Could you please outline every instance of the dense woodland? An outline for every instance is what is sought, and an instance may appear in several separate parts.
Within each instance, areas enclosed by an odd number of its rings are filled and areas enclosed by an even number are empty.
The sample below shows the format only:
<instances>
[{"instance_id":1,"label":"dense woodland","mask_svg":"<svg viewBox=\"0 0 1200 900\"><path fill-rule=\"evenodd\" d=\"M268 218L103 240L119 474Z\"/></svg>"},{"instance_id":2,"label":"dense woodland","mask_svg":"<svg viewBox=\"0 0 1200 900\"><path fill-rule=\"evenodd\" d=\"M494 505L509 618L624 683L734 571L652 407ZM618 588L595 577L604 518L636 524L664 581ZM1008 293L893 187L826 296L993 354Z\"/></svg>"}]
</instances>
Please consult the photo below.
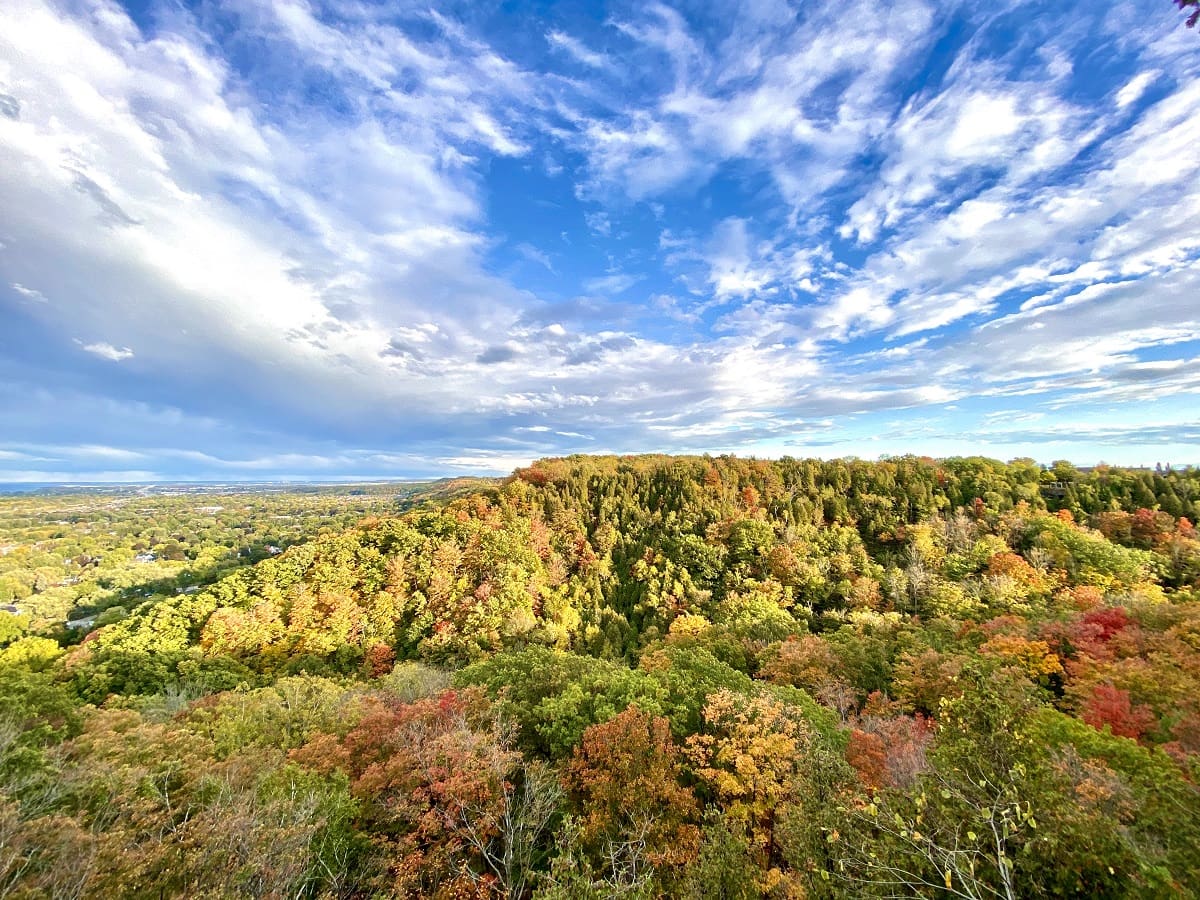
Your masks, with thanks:
<instances>
[{"instance_id":1,"label":"dense woodland","mask_svg":"<svg viewBox=\"0 0 1200 900\"><path fill-rule=\"evenodd\" d=\"M113 487L85 491L59 489L34 493L0 494L0 604L16 606L32 626L67 619L79 620L111 609L109 617L125 615L130 607L160 594L193 590L326 530L342 530L369 513L395 513L428 499L452 496L477 483L473 480L458 479L445 481L345 486L263 486L232 489L217 486Z\"/></svg>"},{"instance_id":2,"label":"dense woodland","mask_svg":"<svg viewBox=\"0 0 1200 900\"><path fill-rule=\"evenodd\" d=\"M55 523L5 509L0 582L20 607L73 576L71 607L121 609L83 628L63 629L64 604L0 619L0 897L409 897L472 898L1191 897L1200 895L1200 580L1200 471L1042 468L1027 460L897 458L876 462L648 456L545 459L501 482L461 486L428 503L384 503L350 526L274 531L291 494L222 516L163 505L144 514L92 506ZM78 562L110 530L128 551L185 556L150 589Z\"/></svg>"}]
</instances>

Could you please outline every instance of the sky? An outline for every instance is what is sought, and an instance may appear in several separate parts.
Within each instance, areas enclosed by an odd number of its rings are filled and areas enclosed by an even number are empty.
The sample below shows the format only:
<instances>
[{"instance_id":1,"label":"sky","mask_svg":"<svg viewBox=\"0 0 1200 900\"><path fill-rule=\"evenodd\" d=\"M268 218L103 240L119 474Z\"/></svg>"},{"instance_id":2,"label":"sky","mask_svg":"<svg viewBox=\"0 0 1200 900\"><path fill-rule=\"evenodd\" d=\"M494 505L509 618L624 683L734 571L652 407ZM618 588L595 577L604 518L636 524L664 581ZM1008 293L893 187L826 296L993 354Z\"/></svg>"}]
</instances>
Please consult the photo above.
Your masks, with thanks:
<instances>
[{"instance_id":1,"label":"sky","mask_svg":"<svg viewBox=\"0 0 1200 900\"><path fill-rule=\"evenodd\" d=\"M0 482L325 479L504 473L537 458L575 453L704 452L764 456L979 455L1135 465L1200 463L1200 40L1168 0L1092 4L927 2L549 3L226 0L195 3L5 0L0 38Z\"/></svg>"}]
</instances>

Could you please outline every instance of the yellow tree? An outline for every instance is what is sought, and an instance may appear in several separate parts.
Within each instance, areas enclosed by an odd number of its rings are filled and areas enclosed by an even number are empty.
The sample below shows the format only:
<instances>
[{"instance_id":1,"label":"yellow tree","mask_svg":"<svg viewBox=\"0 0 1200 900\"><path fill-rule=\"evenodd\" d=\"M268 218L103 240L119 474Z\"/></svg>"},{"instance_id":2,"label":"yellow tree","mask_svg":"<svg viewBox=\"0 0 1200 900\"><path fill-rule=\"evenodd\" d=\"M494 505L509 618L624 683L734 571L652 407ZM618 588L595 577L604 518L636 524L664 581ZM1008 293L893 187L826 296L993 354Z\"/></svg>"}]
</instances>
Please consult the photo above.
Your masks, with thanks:
<instances>
[{"instance_id":1,"label":"yellow tree","mask_svg":"<svg viewBox=\"0 0 1200 900\"><path fill-rule=\"evenodd\" d=\"M686 751L696 775L724 808L727 822L743 829L764 872L763 890L782 888L786 877L778 865L779 855L775 830L813 736L797 710L765 694L747 695L721 689L710 696L704 708L702 732L687 739Z\"/></svg>"}]
</instances>

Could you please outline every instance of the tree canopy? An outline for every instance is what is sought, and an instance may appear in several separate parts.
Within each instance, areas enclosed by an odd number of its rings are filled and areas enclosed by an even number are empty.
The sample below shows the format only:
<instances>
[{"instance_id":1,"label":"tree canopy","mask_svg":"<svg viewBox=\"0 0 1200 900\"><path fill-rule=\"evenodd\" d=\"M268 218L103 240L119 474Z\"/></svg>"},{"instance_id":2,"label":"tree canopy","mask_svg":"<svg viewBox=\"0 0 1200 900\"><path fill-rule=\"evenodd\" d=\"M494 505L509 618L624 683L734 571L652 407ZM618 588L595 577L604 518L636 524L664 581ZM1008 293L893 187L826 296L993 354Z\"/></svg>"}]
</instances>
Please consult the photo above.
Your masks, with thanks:
<instances>
[{"instance_id":1,"label":"tree canopy","mask_svg":"<svg viewBox=\"0 0 1200 900\"><path fill-rule=\"evenodd\" d=\"M0 888L11 896L347 897L1189 897L1200 893L1200 626L1200 474L912 457L874 461L645 456L545 459L501 481L368 492L143 497L115 504L106 496L0 498L0 580L18 612L0 612Z\"/></svg>"}]
</instances>

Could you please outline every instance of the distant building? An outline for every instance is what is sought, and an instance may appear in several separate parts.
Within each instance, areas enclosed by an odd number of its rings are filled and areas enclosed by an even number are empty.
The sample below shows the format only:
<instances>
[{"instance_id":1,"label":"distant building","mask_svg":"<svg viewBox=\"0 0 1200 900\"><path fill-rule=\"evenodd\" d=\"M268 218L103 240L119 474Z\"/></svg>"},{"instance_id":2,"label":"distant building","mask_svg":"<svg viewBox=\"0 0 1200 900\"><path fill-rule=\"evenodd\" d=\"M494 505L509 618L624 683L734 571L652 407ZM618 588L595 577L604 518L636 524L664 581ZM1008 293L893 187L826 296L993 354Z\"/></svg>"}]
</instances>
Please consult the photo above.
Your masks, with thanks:
<instances>
[{"instance_id":1,"label":"distant building","mask_svg":"<svg viewBox=\"0 0 1200 900\"><path fill-rule=\"evenodd\" d=\"M268 554L272 555L276 555L282 552L281 548L277 546L273 545L268 545L265 549Z\"/></svg>"},{"instance_id":2,"label":"distant building","mask_svg":"<svg viewBox=\"0 0 1200 900\"><path fill-rule=\"evenodd\" d=\"M76 629L91 629L95 623L96 617L95 615L73 620L68 620L65 624L67 628Z\"/></svg>"},{"instance_id":3,"label":"distant building","mask_svg":"<svg viewBox=\"0 0 1200 900\"><path fill-rule=\"evenodd\" d=\"M148 563L155 562L157 558L153 552L145 552L135 555L135 561L141 563Z\"/></svg>"},{"instance_id":4,"label":"distant building","mask_svg":"<svg viewBox=\"0 0 1200 900\"><path fill-rule=\"evenodd\" d=\"M0 606L0 611L6 612L15 615L20 614L20 609L14 604L4 604Z\"/></svg>"}]
</instances>

